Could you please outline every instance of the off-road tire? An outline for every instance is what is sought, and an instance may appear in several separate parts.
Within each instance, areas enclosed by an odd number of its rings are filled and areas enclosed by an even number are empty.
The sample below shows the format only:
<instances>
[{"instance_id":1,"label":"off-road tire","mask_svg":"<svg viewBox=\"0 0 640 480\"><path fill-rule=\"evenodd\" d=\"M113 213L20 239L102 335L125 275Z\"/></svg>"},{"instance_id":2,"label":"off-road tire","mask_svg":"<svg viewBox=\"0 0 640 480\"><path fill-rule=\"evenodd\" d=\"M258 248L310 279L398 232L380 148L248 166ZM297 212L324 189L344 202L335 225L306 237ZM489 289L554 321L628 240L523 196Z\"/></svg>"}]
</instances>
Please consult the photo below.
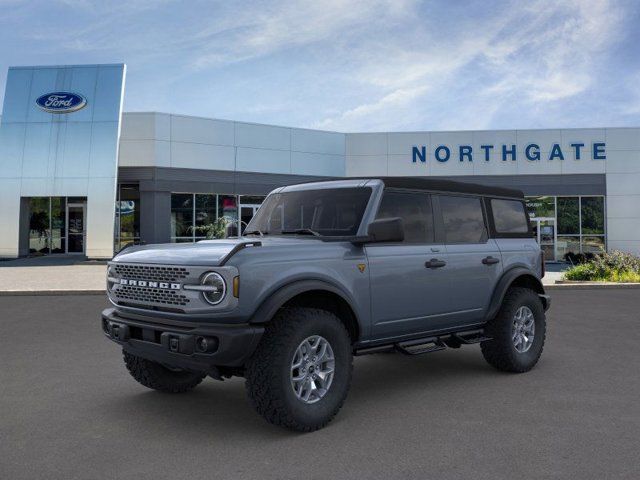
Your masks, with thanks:
<instances>
[{"instance_id":1,"label":"off-road tire","mask_svg":"<svg viewBox=\"0 0 640 480\"><path fill-rule=\"evenodd\" d=\"M123 350L123 355L125 364L129 372L134 379L145 387L166 393L183 393L191 390L201 383L206 374L202 373L180 370L172 370L158 363L134 355Z\"/></svg>"},{"instance_id":2,"label":"off-road tire","mask_svg":"<svg viewBox=\"0 0 640 480\"><path fill-rule=\"evenodd\" d=\"M300 432L308 432L317 430L327 425L334 417L342 406L349 390L352 373L352 350L350 337L343 323L333 313L315 308L296 307L281 309L267 325L263 336L246 369L246 390L252 406L270 423ZM326 395L315 403L306 404L296 397L291 384L291 363L296 350L303 340L314 335L319 335L325 338L332 347L335 359L334 376Z\"/></svg>"},{"instance_id":3,"label":"off-road tire","mask_svg":"<svg viewBox=\"0 0 640 480\"><path fill-rule=\"evenodd\" d=\"M481 351L486 361L496 369L507 372L522 373L531 370L537 363L542 353L546 334L546 322L544 309L541 301L536 292L530 289L520 287L508 289L499 312L494 319L488 322L485 328L485 334L492 339L481 343ZM522 306L527 306L533 312L535 324L535 330L533 343L528 351L521 353L516 350L512 338L512 327L515 313Z\"/></svg>"}]
</instances>

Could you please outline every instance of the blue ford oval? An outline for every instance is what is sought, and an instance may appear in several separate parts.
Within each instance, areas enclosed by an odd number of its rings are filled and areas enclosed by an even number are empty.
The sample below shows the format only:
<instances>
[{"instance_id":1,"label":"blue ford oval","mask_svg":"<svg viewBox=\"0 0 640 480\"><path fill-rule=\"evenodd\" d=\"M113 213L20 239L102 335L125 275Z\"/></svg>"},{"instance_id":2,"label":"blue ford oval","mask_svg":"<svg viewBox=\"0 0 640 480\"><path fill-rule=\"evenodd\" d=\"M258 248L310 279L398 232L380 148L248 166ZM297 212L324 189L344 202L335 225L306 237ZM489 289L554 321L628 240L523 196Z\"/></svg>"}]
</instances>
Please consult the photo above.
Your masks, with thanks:
<instances>
[{"instance_id":1,"label":"blue ford oval","mask_svg":"<svg viewBox=\"0 0 640 480\"><path fill-rule=\"evenodd\" d=\"M85 107L87 103L87 101L85 97L79 94L67 92L54 92L52 93L48 93L37 98L36 103L37 106L46 112L58 114L69 113L77 111Z\"/></svg>"}]
</instances>

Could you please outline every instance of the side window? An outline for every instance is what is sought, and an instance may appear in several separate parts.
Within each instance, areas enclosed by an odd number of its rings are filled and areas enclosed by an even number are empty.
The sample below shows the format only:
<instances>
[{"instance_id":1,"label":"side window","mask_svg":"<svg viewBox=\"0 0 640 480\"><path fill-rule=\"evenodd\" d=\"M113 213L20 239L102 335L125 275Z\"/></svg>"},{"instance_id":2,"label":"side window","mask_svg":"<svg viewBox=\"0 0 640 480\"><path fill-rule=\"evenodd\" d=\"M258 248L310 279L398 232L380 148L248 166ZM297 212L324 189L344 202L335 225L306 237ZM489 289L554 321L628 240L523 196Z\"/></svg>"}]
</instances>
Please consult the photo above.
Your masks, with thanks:
<instances>
[{"instance_id":1,"label":"side window","mask_svg":"<svg viewBox=\"0 0 640 480\"><path fill-rule=\"evenodd\" d=\"M479 197L445 196L440 196L439 199L443 219L445 234L445 239L447 243L481 243L487 238L481 201Z\"/></svg>"},{"instance_id":2,"label":"side window","mask_svg":"<svg viewBox=\"0 0 640 480\"><path fill-rule=\"evenodd\" d=\"M405 243L433 243L434 237L433 214L431 204L431 197L426 194L385 191L376 217L377 219L399 217L403 220L405 237Z\"/></svg>"},{"instance_id":3,"label":"side window","mask_svg":"<svg viewBox=\"0 0 640 480\"><path fill-rule=\"evenodd\" d=\"M529 233L529 227L526 216L524 203L519 201L513 200L491 199L491 207L495 228L498 233Z\"/></svg>"}]
</instances>

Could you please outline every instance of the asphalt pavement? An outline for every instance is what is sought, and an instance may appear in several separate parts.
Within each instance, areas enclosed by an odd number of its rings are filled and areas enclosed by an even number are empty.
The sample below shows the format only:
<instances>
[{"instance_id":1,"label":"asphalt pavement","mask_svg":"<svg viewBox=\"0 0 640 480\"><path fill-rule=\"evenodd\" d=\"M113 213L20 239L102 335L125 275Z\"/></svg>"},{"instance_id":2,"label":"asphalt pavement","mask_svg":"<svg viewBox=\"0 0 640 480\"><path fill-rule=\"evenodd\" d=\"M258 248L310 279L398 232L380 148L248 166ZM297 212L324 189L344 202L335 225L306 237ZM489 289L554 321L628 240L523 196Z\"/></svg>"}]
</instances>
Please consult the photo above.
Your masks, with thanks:
<instances>
[{"instance_id":1,"label":"asphalt pavement","mask_svg":"<svg viewBox=\"0 0 640 480\"><path fill-rule=\"evenodd\" d=\"M356 358L352 388L344 408L327 428L311 434L295 434L267 424L246 402L243 379L220 382L209 379L191 393L180 395L161 394L145 389L128 376L118 348L102 336L98 313L107 304L103 296L0 296L0 478L5 479L257 479L563 479L640 479L640 294L638 290L553 290L553 307L549 313L547 342L540 364L531 372L519 375L499 373L485 363L477 345L412 358L391 353Z\"/></svg>"}]
</instances>

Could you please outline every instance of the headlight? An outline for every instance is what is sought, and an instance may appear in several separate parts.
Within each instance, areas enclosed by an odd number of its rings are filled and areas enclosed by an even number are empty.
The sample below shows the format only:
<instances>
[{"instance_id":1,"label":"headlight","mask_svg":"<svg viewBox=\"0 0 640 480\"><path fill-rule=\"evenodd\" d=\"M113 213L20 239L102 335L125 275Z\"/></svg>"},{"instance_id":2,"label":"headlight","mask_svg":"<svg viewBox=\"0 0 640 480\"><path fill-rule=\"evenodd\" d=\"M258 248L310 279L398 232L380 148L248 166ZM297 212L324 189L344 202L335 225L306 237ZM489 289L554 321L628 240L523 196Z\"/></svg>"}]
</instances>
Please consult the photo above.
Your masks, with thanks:
<instances>
[{"instance_id":1,"label":"headlight","mask_svg":"<svg viewBox=\"0 0 640 480\"><path fill-rule=\"evenodd\" d=\"M224 299L226 292L226 285L222 276L215 272L210 272L203 277L201 283L207 289L202 291L203 296L208 303L215 305L219 303Z\"/></svg>"}]
</instances>

